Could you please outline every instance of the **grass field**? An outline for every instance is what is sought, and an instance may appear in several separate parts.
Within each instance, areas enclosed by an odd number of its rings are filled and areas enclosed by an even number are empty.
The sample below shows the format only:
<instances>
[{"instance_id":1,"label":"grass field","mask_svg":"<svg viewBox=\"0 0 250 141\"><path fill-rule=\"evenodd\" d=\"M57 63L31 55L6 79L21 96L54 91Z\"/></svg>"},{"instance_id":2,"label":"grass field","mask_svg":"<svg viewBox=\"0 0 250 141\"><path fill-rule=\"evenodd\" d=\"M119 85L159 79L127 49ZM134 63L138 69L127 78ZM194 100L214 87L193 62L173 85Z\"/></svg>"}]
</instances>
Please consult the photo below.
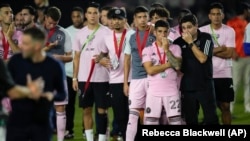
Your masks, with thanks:
<instances>
[{"instance_id":1,"label":"grass field","mask_svg":"<svg viewBox=\"0 0 250 141\"><path fill-rule=\"evenodd\" d=\"M245 113L244 110L243 99L243 95L241 91L237 96L236 99L235 106L233 114L234 118L235 117L232 122L233 125L250 125L250 113ZM76 113L74 122L75 124L74 130L75 134L75 138L71 140L64 140L67 141L85 141L82 136L82 110L78 107L78 103L76 103ZM112 118L112 109L110 109L109 112L109 120L111 124ZM56 139L56 135L55 134L53 141L57 141ZM202 119L202 115L200 113L199 117L199 119ZM221 115L218 109L218 114L219 116ZM111 125L110 128L112 128ZM76 101L78 101L77 99ZM203 112L199 112L201 113Z\"/></svg>"}]
</instances>

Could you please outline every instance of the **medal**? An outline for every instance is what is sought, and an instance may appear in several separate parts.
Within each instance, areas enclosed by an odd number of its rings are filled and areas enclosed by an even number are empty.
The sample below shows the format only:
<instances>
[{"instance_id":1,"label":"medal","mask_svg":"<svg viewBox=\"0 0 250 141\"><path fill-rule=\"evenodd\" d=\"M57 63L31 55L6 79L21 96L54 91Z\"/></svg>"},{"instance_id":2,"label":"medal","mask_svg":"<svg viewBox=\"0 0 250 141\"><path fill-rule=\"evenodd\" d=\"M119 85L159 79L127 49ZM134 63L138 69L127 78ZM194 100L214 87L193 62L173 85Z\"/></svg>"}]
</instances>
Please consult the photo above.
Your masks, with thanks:
<instances>
[{"instance_id":1,"label":"medal","mask_svg":"<svg viewBox=\"0 0 250 141\"><path fill-rule=\"evenodd\" d=\"M114 70L116 70L119 66L119 62L117 56L115 56L111 61L113 71Z\"/></svg>"},{"instance_id":2,"label":"medal","mask_svg":"<svg viewBox=\"0 0 250 141\"><path fill-rule=\"evenodd\" d=\"M160 74L162 78L166 78L167 77L167 73L164 71L165 72L161 72Z\"/></svg>"}]
</instances>

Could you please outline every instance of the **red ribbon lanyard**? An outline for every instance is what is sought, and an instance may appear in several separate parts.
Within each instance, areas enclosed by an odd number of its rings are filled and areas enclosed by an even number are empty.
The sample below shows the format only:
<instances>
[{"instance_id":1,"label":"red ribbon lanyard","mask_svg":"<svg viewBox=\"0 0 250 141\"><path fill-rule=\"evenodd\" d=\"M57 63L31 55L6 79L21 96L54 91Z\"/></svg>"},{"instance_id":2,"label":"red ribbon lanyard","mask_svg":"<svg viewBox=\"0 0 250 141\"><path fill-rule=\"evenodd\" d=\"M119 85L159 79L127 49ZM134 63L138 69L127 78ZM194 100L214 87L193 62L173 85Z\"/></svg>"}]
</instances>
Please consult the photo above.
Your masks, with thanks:
<instances>
[{"instance_id":1,"label":"red ribbon lanyard","mask_svg":"<svg viewBox=\"0 0 250 141\"><path fill-rule=\"evenodd\" d=\"M90 72L87 79L86 83L84 87L84 92L85 94L89 86L90 82L90 80L92 76L94 69L95 65L95 61L93 58L91 62L91 67Z\"/></svg>"},{"instance_id":2,"label":"red ribbon lanyard","mask_svg":"<svg viewBox=\"0 0 250 141\"><path fill-rule=\"evenodd\" d=\"M2 35L2 43L4 52L3 59L6 60L8 56L9 48L9 44L7 40L6 41L5 36L3 32L4 31L1 31Z\"/></svg>"},{"instance_id":3,"label":"red ribbon lanyard","mask_svg":"<svg viewBox=\"0 0 250 141\"><path fill-rule=\"evenodd\" d=\"M121 39L119 43L119 48L118 46L117 39L115 33L116 32L113 32L114 44L116 54L119 60L122 50L122 48L126 33L126 29L124 29L124 31L122 33Z\"/></svg>"},{"instance_id":4,"label":"red ribbon lanyard","mask_svg":"<svg viewBox=\"0 0 250 141\"><path fill-rule=\"evenodd\" d=\"M160 62L161 64L165 64L166 56L165 50L162 58L160 51L159 52L159 48L156 42L155 43L156 47L158 56L159 56Z\"/></svg>"},{"instance_id":5,"label":"red ribbon lanyard","mask_svg":"<svg viewBox=\"0 0 250 141\"><path fill-rule=\"evenodd\" d=\"M50 29L48 34L46 46L47 46L51 43L49 41L51 37L52 37L55 32L56 28L51 28L53 29Z\"/></svg>"},{"instance_id":6,"label":"red ribbon lanyard","mask_svg":"<svg viewBox=\"0 0 250 141\"><path fill-rule=\"evenodd\" d=\"M136 31L136 39L139 55L142 60L142 51L146 44L149 33L149 30L147 30L145 31L142 44L140 44L140 38L138 28Z\"/></svg>"}]
</instances>

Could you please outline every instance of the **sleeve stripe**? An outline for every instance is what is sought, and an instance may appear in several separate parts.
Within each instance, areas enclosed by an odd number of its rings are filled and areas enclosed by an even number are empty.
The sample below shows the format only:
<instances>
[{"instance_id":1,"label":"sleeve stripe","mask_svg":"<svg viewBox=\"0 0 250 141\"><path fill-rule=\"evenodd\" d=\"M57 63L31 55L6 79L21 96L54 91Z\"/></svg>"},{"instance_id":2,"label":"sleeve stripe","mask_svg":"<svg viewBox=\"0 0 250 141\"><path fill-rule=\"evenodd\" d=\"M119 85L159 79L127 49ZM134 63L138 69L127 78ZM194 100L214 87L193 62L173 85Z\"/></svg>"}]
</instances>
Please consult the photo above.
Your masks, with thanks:
<instances>
[{"instance_id":1,"label":"sleeve stripe","mask_svg":"<svg viewBox=\"0 0 250 141\"><path fill-rule=\"evenodd\" d=\"M211 42L210 40L206 40L205 46L204 49L204 54L207 55L209 54L209 50Z\"/></svg>"}]
</instances>

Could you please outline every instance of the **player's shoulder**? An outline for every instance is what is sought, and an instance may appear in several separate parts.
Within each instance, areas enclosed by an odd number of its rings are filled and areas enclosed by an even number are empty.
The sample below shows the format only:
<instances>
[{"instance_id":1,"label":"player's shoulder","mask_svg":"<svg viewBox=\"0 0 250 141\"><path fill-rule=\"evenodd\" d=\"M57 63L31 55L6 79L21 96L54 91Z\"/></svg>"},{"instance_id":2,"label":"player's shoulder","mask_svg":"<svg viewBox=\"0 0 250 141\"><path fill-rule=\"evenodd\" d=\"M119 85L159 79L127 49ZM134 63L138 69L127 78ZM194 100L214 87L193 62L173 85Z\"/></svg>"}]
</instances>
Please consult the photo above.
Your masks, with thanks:
<instances>
[{"instance_id":1,"label":"player's shoulder","mask_svg":"<svg viewBox=\"0 0 250 141\"><path fill-rule=\"evenodd\" d=\"M231 32L235 32L233 28L232 27L228 25L222 24L222 28L223 28L228 31Z\"/></svg>"},{"instance_id":2,"label":"player's shoulder","mask_svg":"<svg viewBox=\"0 0 250 141\"><path fill-rule=\"evenodd\" d=\"M199 33L200 38L210 39L211 38L211 34L210 34L206 32L200 31L201 30L198 31Z\"/></svg>"},{"instance_id":3,"label":"player's shoulder","mask_svg":"<svg viewBox=\"0 0 250 141\"><path fill-rule=\"evenodd\" d=\"M206 24L208 25L204 25L200 27L199 26L199 30L203 32L210 28L210 24Z\"/></svg>"}]
</instances>

